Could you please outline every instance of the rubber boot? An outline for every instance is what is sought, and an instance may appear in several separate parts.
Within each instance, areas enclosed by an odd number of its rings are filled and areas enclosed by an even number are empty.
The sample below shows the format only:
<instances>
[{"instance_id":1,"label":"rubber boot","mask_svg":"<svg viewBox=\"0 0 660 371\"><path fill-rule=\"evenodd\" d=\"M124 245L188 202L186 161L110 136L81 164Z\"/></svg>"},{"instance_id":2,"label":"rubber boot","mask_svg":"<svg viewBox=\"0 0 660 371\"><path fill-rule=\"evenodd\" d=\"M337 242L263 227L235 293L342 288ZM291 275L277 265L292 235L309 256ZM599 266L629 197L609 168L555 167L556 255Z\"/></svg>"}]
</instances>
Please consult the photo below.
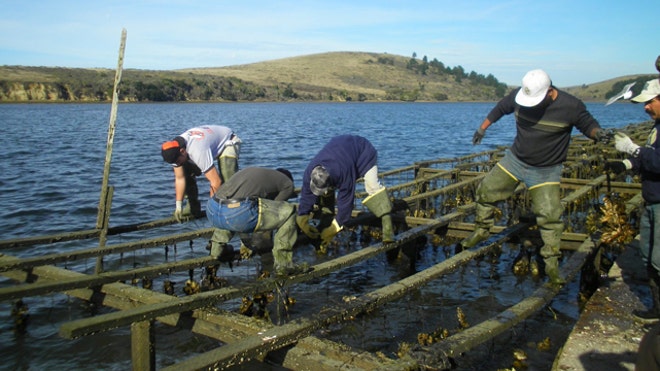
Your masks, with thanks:
<instances>
[{"instance_id":1,"label":"rubber boot","mask_svg":"<svg viewBox=\"0 0 660 371\"><path fill-rule=\"evenodd\" d=\"M222 180L221 178L223 184L229 180L238 170L238 162L237 158L233 157L225 156L221 156L218 160L218 165L220 169L220 173Z\"/></svg>"},{"instance_id":2,"label":"rubber boot","mask_svg":"<svg viewBox=\"0 0 660 371\"><path fill-rule=\"evenodd\" d=\"M565 280L561 278L559 272L558 259L561 255L560 247L562 234L564 226L561 217L563 210L560 198L560 187L557 182L556 184L546 184L538 187L534 187L529 190L532 204L532 210L535 215L540 234L544 244L540 250L540 254L544 258L546 274L550 283L555 284L564 284Z\"/></svg>"},{"instance_id":3,"label":"rubber boot","mask_svg":"<svg viewBox=\"0 0 660 371\"><path fill-rule=\"evenodd\" d=\"M215 228L212 236L210 240L210 255L220 261L225 262L233 260L234 252L233 246L229 245L228 242L230 241L234 234L233 232L227 230ZM225 260L230 257L230 260Z\"/></svg>"},{"instance_id":4,"label":"rubber boot","mask_svg":"<svg viewBox=\"0 0 660 371\"><path fill-rule=\"evenodd\" d=\"M544 258L545 268L545 272L548 278L548 282L553 285L561 285L565 283L565 280L560 276L559 267L559 261L558 257L554 256L552 257Z\"/></svg>"},{"instance_id":5,"label":"rubber boot","mask_svg":"<svg viewBox=\"0 0 660 371\"><path fill-rule=\"evenodd\" d=\"M660 277L658 276L658 272L654 269L650 268L648 271L649 279L649 286L652 297L652 307L646 310L634 310L633 315L643 320L656 320L660 318Z\"/></svg>"},{"instance_id":6,"label":"rubber boot","mask_svg":"<svg viewBox=\"0 0 660 371\"><path fill-rule=\"evenodd\" d=\"M494 213L497 208L496 203L505 199L512 194L519 182L508 173L501 168L498 163L481 182L477 188L475 199L476 203L475 218L475 229L472 234L460 242L456 250L461 250L464 248L472 248L482 241L489 237L489 230L494 224Z\"/></svg>"},{"instance_id":7,"label":"rubber boot","mask_svg":"<svg viewBox=\"0 0 660 371\"><path fill-rule=\"evenodd\" d=\"M221 262L232 262L235 256L235 251L232 245L224 243L211 243L211 251L210 255L216 259Z\"/></svg>"},{"instance_id":8,"label":"rubber boot","mask_svg":"<svg viewBox=\"0 0 660 371\"><path fill-rule=\"evenodd\" d=\"M394 242L394 234L391 216L392 209L392 205L385 186L373 194L364 199L361 203L365 206L377 217L381 218L382 232L382 239L383 243Z\"/></svg>"}]
</instances>

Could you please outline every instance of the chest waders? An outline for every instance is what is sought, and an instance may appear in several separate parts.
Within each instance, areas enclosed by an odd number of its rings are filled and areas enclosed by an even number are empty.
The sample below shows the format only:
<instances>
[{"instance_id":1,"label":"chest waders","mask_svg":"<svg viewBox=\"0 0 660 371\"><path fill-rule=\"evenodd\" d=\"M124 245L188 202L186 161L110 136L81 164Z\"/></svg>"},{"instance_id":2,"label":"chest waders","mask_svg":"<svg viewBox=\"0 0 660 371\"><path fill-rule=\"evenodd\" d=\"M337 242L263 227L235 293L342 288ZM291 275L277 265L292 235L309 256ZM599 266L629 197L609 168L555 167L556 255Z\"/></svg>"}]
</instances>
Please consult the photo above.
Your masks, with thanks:
<instances>
[{"instance_id":1,"label":"chest waders","mask_svg":"<svg viewBox=\"0 0 660 371\"><path fill-rule=\"evenodd\" d=\"M362 201L362 204L368 208L375 216L381 218L382 230L382 243L394 242L394 235L391 216L392 208L392 204L390 200L385 187L384 187L371 195L370 195Z\"/></svg>"},{"instance_id":2,"label":"chest waders","mask_svg":"<svg viewBox=\"0 0 660 371\"><path fill-rule=\"evenodd\" d=\"M545 271L550 281L557 284L563 283L559 276L558 259L561 254L560 247L561 235L564 227L561 218L563 211L560 198L560 187L558 183L550 183L533 187L529 191L533 211L536 217L539 230L544 244L540 252L546 266ZM475 229L472 234L459 243L463 248L470 248L489 237L489 229L494 225L494 212L497 208L496 204L512 195L520 182L496 164L479 185L476 192Z\"/></svg>"},{"instance_id":3,"label":"chest waders","mask_svg":"<svg viewBox=\"0 0 660 371\"><path fill-rule=\"evenodd\" d=\"M544 244L540 250L540 253L544 260L545 266L545 272L549 280L553 284L562 284L566 282L559 275L559 269L558 260L561 255L560 245L561 241L561 237L564 227L561 217L563 212L560 195L560 185L557 183L549 183L533 187L529 190L532 206L532 210L536 217L536 221Z\"/></svg>"},{"instance_id":4,"label":"chest waders","mask_svg":"<svg viewBox=\"0 0 660 371\"><path fill-rule=\"evenodd\" d=\"M480 242L489 237L489 230L494 224L494 213L497 208L496 204L501 201L512 195L519 183L519 181L506 172L497 164L486 176L480 183L477 188L475 198L476 203L475 214L475 228L472 234L459 243L464 248L472 248Z\"/></svg>"}]
</instances>

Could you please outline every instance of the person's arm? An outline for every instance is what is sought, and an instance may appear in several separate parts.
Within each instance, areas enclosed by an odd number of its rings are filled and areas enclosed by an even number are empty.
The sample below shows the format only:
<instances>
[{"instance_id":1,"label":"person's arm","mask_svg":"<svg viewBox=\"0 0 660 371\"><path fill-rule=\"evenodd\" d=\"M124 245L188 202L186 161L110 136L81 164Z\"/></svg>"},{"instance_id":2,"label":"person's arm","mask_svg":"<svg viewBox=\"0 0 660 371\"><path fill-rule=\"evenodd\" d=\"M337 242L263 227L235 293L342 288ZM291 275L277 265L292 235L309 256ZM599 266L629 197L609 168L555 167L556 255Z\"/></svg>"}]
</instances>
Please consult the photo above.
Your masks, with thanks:
<instances>
[{"instance_id":1,"label":"person's arm","mask_svg":"<svg viewBox=\"0 0 660 371\"><path fill-rule=\"evenodd\" d=\"M485 134L486 129L492 124L490 120L486 118L475 132L473 135L472 144L476 145L480 144Z\"/></svg>"},{"instance_id":2,"label":"person's arm","mask_svg":"<svg viewBox=\"0 0 660 371\"><path fill-rule=\"evenodd\" d=\"M222 184L222 181L216 167L212 166L208 171L204 173L205 177L207 178L210 183L210 197L211 197L215 194Z\"/></svg>"},{"instance_id":3,"label":"person's arm","mask_svg":"<svg viewBox=\"0 0 660 371\"><path fill-rule=\"evenodd\" d=\"M175 199L178 203L178 201L183 201L186 185L185 176L184 171L182 166L177 167L173 167L174 174L175 178Z\"/></svg>"}]
</instances>

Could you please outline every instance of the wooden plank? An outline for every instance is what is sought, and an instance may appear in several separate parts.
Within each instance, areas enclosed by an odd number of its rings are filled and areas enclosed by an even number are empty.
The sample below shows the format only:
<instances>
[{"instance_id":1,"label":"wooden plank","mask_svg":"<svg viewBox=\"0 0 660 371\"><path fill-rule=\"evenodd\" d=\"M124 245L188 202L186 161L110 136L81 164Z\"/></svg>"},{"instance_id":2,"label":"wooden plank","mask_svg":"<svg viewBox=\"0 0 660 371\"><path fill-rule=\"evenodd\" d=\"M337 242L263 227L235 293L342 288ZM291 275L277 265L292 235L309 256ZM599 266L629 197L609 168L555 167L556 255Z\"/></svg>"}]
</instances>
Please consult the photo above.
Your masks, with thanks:
<instances>
[{"instance_id":1,"label":"wooden plank","mask_svg":"<svg viewBox=\"0 0 660 371\"><path fill-rule=\"evenodd\" d=\"M131 324L131 351L132 369L143 371L156 370L155 353L155 336L152 321L144 321Z\"/></svg>"},{"instance_id":2,"label":"wooden plank","mask_svg":"<svg viewBox=\"0 0 660 371\"><path fill-rule=\"evenodd\" d=\"M207 228L198 230L156 238L143 240L135 242L131 242L112 245L101 248L94 248L61 253L57 253L38 257L21 259L19 260L0 263L0 272L12 270L32 268L36 266L47 265L64 262L110 254L116 254L143 248L156 247L199 238L207 238L211 236L213 232L213 228Z\"/></svg>"},{"instance_id":3,"label":"wooden plank","mask_svg":"<svg viewBox=\"0 0 660 371\"><path fill-rule=\"evenodd\" d=\"M96 238L100 236L100 229L89 229L48 235L36 236L22 238L10 239L0 241L0 250L12 248L32 246L42 244L49 244L69 241ZM108 235L116 235L131 232L151 229L177 223L179 223L172 217L147 222L117 226L108 228ZM183 221L193 220L195 217L187 216L183 216ZM202 219L205 215L205 211L202 211Z\"/></svg>"},{"instance_id":4,"label":"wooden plank","mask_svg":"<svg viewBox=\"0 0 660 371\"><path fill-rule=\"evenodd\" d=\"M174 272L184 271L201 267L207 267L212 266L218 263L216 259L209 256L204 257L146 267L122 271L115 271L92 275L87 275L70 279L62 279L54 281L39 282L0 288L0 301L53 293L82 288L95 287L114 282L136 278L151 278ZM32 275L33 277L38 279L38 276Z\"/></svg>"}]
</instances>

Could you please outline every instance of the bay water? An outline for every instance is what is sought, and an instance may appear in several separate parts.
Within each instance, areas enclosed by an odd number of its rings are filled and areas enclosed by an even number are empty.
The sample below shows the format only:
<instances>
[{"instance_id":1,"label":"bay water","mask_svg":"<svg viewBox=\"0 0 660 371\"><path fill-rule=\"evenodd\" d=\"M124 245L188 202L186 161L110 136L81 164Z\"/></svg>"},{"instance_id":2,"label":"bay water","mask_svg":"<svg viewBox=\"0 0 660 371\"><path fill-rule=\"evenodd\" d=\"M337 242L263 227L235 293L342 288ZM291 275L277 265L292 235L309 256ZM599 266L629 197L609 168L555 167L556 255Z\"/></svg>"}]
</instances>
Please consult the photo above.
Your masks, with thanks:
<instances>
[{"instance_id":1,"label":"bay water","mask_svg":"<svg viewBox=\"0 0 660 371\"><path fill-rule=\"evenodd\" d=\"M331 137L340 134L356 134L368 138L379 152L378 166L380 172L407 166L417 161L439 158L452 158L511 144L515 133L513 117L507 116L489 128L481 145L471 146L472 134L495 103L235 103L119 104L112 154L109 183L114 189L109 226L144 222L171 216L174 208L173 172L160 156L160 144L193 126L217 123L232 128L243 141L238 166L285 167L293 173L295 185L299 187L306 164ZM0 240L91 229L95 227L104 167L110 110L110 104L0 104L0 117L3 157L0 168ZM59 326L66 321L91 315L80 301L60 294L23 299L29 307L30 322L25 333L13 331L12 302L0 302L0 369L15 370L44 369L130 369L130 334L126 328L74 340L59 338ZM479 273L483 267L474 266L453 278L444 278L422 292L428 296L412 303L394 306L371 319L353 324L353 331L327 329L327 335L350 345L372 351L382 350L391 355L400 341L413 342L422 325L449 317L463 300L483 301L482 308L512 305L524 294L519 282L503 280L497 284L503 288L495 294L483 293L483 279L493 280L493 273ZM322 289L309 286L308 291L325 293L320 300L302 299L298 305L310 310L341 293L356 295L384 284L370 267L345 270L323 283ZM160 325L157 356L159 366L173 363L183 354L194 354L218 345L183 331ZM604 128L616 128L649 120L641 105L588 103L588 109ZM19 257L31 257L95 246L93 241L73 241L66 243L7 249L0 252ZM111 237L108 244L209 227L208 221L200 219L151 231ZM563 331L578 317L576 287L568 286L556 301ZM162 251L150 251L131 255L133 265L147 264L152 259L162 259ZM95 261L86 259L61 265L85 273L93 273ZM201 241L192 249L178 249L176 257L185 258L207 254ZM304 260L314 264L314 251L296 251L296 261ZM229 280L245 280L248 274L237 268L226 274ZM428 266L441 253L430 249L419 263ZM201 176L199 186L203 206L208 196L208 182ZM384 273L394 280L401 272L382 261ZM481 358L465 368L488 369ZM13 285L9 280L0 277L0 287ZM507 366L493 363L493 369Z\"/></svg>"}]
</instances>

